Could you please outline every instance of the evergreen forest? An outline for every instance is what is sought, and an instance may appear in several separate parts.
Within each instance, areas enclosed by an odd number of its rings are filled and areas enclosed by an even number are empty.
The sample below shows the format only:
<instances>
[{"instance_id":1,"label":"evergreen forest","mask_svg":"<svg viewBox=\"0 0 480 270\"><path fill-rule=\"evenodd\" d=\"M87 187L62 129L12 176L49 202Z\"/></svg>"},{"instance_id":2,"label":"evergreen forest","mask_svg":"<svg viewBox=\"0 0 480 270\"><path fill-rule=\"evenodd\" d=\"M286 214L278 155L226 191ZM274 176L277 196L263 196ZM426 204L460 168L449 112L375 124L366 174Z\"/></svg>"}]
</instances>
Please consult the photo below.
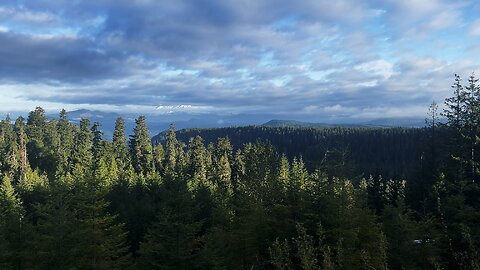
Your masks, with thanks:
<instances>
[{"instance_id":1,"label":"evergreen forest","mask_svg":"<svg viewBox=\"0 0 480 270\"><path fill-rule=\"evenodd\" d=\"M8 116L0 122L0 269L283 269L379 269L480 269L480 87L474 74L464 82L455 75L451 97L447 98L442 111L434 101L430 106L425 128L340 128L236 127L220 129L195 129L176 131L174 127L152 139L145 116L138 116L134 131L126 131L123 118L117 119L112 140L104 139L101 124L83 118L78 125L70 123L66 110L62 110L57 119L48 119L43 109L38 107L25 118L12 119Z\"/></svg>"}]
</instances>

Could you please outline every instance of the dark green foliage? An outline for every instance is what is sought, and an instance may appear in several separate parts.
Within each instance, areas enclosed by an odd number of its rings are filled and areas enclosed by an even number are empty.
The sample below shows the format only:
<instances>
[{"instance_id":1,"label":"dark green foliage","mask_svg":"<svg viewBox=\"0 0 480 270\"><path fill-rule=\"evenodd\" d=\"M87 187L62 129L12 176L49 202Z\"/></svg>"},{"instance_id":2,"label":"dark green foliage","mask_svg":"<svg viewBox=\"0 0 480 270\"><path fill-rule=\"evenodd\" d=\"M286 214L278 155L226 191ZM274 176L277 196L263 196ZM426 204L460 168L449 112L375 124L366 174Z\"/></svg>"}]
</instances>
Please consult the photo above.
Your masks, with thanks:
<instances>
[{"instance_id":1,"label":"dark green foliage","mask_svg":"<svg viewBox=\"0 0 480 270\"><path fill-rule=\"evenodd\" d=\"M409 178L415 175L415 171L420 164L421 156L421 147L425 141L427 136L424 129L406 128L305 128L249 126L245 127L233 127L217 129L186 129L176 132L177 139L186 142L192 137L201 136L207 145L216 142L218 138L228 137L235 151L243 147L245 143L254 142L260 139L273 145L280 154L284 154L290 159L301 156L307 169L311 171L318 168L340 177L355 178L359 176L382 175L384 179L395 178ZM153 138L154 142L163 142L161 134ZM174 136L167 134L167 138Z\"/></svg>"},{"instance_id":2,"label":"dark green foliage","mask_svg":"<svg viewBox=\"0 0 480 270\"><path fill-rule=\"evenodd\" d=\"M113 150L114 148L115 158L117 163L121 169L125 169L129 163L129 156L126 136L125 129L125 122L123 118L120 117L116 119L114 133L113 132L112 144Z\"/></svg>"},{"instance_id":3,"label":"dark green foliage","mask_svg":"<svg viewBox=\"0 0 480 270\"><path fill-rule=\"evenodd\" d=\"M201 185L206 185L207 177L206 159L207 157L206 149L202 139L198 136L190 140L188 147L188 171L187 169L188 177L191 179L189 185L191 189L197 189Z\"/></svg>"},{"instance_id":4,"label":"dark green foliage","mask_svg":"<svg viewBox=\"0 0 480 270\"><path fill-rule=\"evenodd\" d=\"M93 158L96 163L99 161L102 155L102 152L105 148L105 143L103 139L103 132L99 129L101 128L101 124L99 122L95 122L92 127L91 130L93 136L92 141L92 146Z\"/></svg>"},{"instance_id":5,"label":"dark green foliage","mask_svg":"<svg viewBox=\"0 0 480 270\"><path fill-rule=\"evenodd\" d=\"M83 118L78 126L70 123L63 109L58 120L48 120L42 108L30 112L26 125L21 117L14 122L8 117L0 123L0 269L479 269L480 225L479 147L480 97L477 81L473 75L464 87L459 77L455 77L454 96L446 101L446 124L438 124L437 106L432 103L426 129L310 129L251 127L208 130L175 131L173 126L166 132L164 144L152 145L145 117L139 116L127 147L125 125L121 118L117 119L112 143L103 139L101 126Z\"/></svg>"},{"instance_id":6,"label":"dark green foliage","mask_svg":"<svg viewBox=\"0 0 480 270\"><path fill-rule=\"evenodd\" d=\"M204 265L206 259L202 258L202 238L200 235L202 221L194 219L198 210L184 180L167 177L163 183L162 188L162 199L160 203L157 216L148 231L140 247L140 258L139 263L140 269L207 269Z\"/></svg>"},{"instance_id":7,"label":"dark green foliage","mask_svg":"<svg viewBox=\"0 0 480 270\"><path fill-rule=\"evenodd\" d=\"M60 112L60 116L56 126L56 130L59 136L59 145L57 151L59 162L59 166L58 170L62 172L68 171L70 165L71 159L71 155L73 151L74 143L74 128L69 122L67 114L64 109Z\"/></svg>"},{"instance_id":8,"label":"dark green foliage","mask_svg":"<svg viewBox=\"0 0 480 270\"><path fill-rule=\"evenodd\" d=\"M18 151L19 151L15 133L11 124L11 120L8 114L5 119L0 122L0 166L2 174L0 175L11 175L15 173L18 169L19 164L18 161Z\"/></svg>"},{"instance_id":9,"label":"dark green foliage","mask_svg":"<svg viewBox=\"0 0 480 270\"><path fill-rule=\"evenodd\" d=\"M24 223L25 213L20 200L12 185L10 177L5 176L0 183L0 269L24 269L25 267L23 260L26 254L24 254L26 247L25 243L27 234L25 221Z\"/></svg>"},{"instance_id":10,"label":"dark green foliage","mask_svg":"<svg viewBox=\"0 0 480 270\"><path fill-rule=\"evenodd\" d=\"M85 176L92 169L93 163L93 155L92 151L93 141L93 135L91 131L90 125L90 121L87 119L81 119L80 124L80 128L76 133L74 139L74 146L71 159L72 159L70 169L72 173L79 173L81 177Z\"/></svg>"},{"instance_id":11,"label":"dark green foliage","mask_svg":"<svg viewBox=\"0 0 480 270\"><path fill-rule=\"evenodd\" d=\"M147 174L154 171L153 152L153 147L151 143L151 139L150 134L148 128L146 124L146 120L144 116L140 116L140 117L136 119L136 126L133 134L130 138L130 151L132 159L132 164L136 172L145 176Z\"/></svg>"},{"instance_id":12,"label":"dark green foliage","mask_svg":"<svg viewBox=\"0 0 480 270\"><path fill-rule=\"evenodd\" d=\"M38 217L34 231L34 236L30 241L29 245L35 248L31 251L30 266L34 269L69 269L73 268L84 269L124 269L128 267L129 261L124 231L121 224L117 223L114 217L106 212L108 203L102 197L100 192L90 179L79 180L72 186L59 185L52 187L51 196L42 204L37 205L36 210Z\"/></svg>"},{"instance_id":13,"label":"dark green foliage","mask_svg":"<svg viewBox=\"0 0 480 270\"><path fill-rule=\"evenodd\" d=\"M165 167L165 172L169 174L173 174L173 172L176 168L178 162L181 155L180 152L183 149L180 149L180 143L177 141L175 132L175 128L172 124L167 132L166 137L166 147L165 164L164 169Z\"/></svg>"},{"instance_id":14,"label":"dark green foliage","mask_svg":"<svg viewBox=\"0 0 480 270\"><path fill-rule=\"evenodd\" d=\"M53 122L48 122L43 109L38 107L30 113L27 119L27 125L26 129L28 140L27 147L28 159L33 169L38 168L43 171L54 172L57 166L56 150L58 139Z\"/></svg>"}]
</instances>

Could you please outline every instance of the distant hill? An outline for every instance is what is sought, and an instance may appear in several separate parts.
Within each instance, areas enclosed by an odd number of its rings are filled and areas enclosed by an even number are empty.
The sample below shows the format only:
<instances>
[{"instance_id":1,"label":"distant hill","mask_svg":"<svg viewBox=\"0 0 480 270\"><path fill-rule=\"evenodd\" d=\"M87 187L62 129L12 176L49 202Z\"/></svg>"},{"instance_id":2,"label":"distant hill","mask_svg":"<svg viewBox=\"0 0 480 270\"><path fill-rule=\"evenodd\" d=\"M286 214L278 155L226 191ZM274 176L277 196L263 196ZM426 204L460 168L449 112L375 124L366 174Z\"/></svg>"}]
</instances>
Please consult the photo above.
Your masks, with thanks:
<instances>
[{"instance_id":1,"label":"distant hill","mask_svg":"<svg viewBox=\"0 0 480 270\"><path fill-rule=\"evenodd\" d=\"M177 119L171 116L159 115L146 115L148 126L152 135L168 129L170 124L174 124L177 129L192 128L217 128L236 125L234 124L238 122L225 120L219 121L219 116L205 116L201 117L181 116L188 119ZM116 119L121 116L125 121L126 134L131 134L135 125L135 120L140 114L124 113L108 112L93 110L81 109L79 110L71 111L67 112L70 122L78 124L82 118L86 118L90 120L91 123L98 122L102 124L101 129L104 133L105 138L110 139L112 138ZM58 113L55 114L48 114L47 117L51 119L58 119Z\"/></svg>"},{"instance_id":2,"label":"distant hill","mask_svg":"<svg viewBox=\"0 0 480 270\"><path fill-rule=\"evenodd\" d=\"M335 125L320 123L316 123L304 122L293 120L271 120L261 125L263 126L276 127L331 127Z\"/></svg>"},{"instance_id":3,"label":"distant hill","mask_svg":"<svg viewBox=\"0 0 480 270\"><path fill-rule=\"evenodd\" d=\"M382 118L356 123L340 123L336 124L328 123L319 123L305 122L293 120L271 120L263 124L262 126L279 127L292 127L315 128L320 128L343 127L421 127L425 126L425 120L418 118Z\"/></svg>"},{"instance_id":4,"label":"distant hill","mask_svg":"<svg viewBox=\"0 0 480 270\"><path fill-rule=\"evenodd\" d=\"M242 115L222 116L211 114L213 115L198 115L194 116L188 115L147 115L147 121L151 134L157 134L167 129L172 122L177 130L191 128L219 128L235 126L242 126L255 125L269 127L284 127L307 128L333 128L337 127L358 128L363 128L376 127L380 128L389 127L420 127L424 126L424 120L419 118L384 118L371 120L362 122L346 123L320 123L292 120L273 119L261 124L265 119L254 116ZM78 124L81 118L87 118L92 122L101 122L105 138L110 139L113 134L115 120L119 117L123 117L125 121L127 135L131 133L135 125L135 120L138 116L138 114L116 112L109 112L94 110L82 109L68 112L68 116L71 122ZM50 119L54 119L58 118L58 112L47 115Z\"/></svg>"},{"instance_id":5,"label":"distant hill","mask_svg":"<svg viewBox=\"0 0 480 270\"><path fill-rule=\"evenodd\" d=\"M73 123L78 124L83 117L89 119L91 123L97 122L101 123L101 129L104 133L105 138L110 139L113 135L113 131L115 126L115 122L118 117L123 117L125 120L125 127L128 134L133 128L135 124L135 118L127 115L127 116L112 112L96 111L89 110L83 109L72 111L67 112L68 117L69 121ZM46 116L51 119L57 119L59 114L50 114Z\"/></svg>"},{"instance_id":6,"label":"distant hill","mask_svg":"<svg viewBox=\"0 0 480 270\"><path fill-rule=\"evenodd\" d=\"M371 125L357 124L339 124L317 123L305 122L293 120L271 120L261 125L263 126L274 127L291 127L312 128L322 128L343 127L371 127Z\"/></svg>"},{"instance_id":7,"label":"distant hill","mask_svg":"<svg viewBox=\"0 0 480 270\"><path fill-rule=\"evenodd\" d=\"M197 136L203 137L205 144L216 143L218 138L228 137L235 149L239 149L246 143L259 141L268 142L280 152L290 158L297 157L302 157L307 167L312 170L324 162L326 157L329 163L336 159L340 163L345 164L338 158L345 157L345 162L353 164L355 168L351 169L351 177L362 174L367 175L381 175L387 178L409 178L403 172L414 172L412 168L419 164L421 150L424 139L425 130L418 128L392 127L341 127L337 126L331 127L320 126L316 124L312 127L305 127L305 124L291 121L284 122L280 121L266 122L278 126L270 126L266 125L201 129L195 128L178 130L176 133L178 140L188 144L190 138ZM152 138L154 144L165 142L166 132L162 132Z\"/></svg>"},{"instance_id":8,"label":"distant hill","mask_svg":"<svg viewBox=\"0 0 480 270\"><path fill-rule=\"evenodd\" d=\"M372 120L369 121L361 123L365 125L366 125L382 127L417 127L417 128L426 126L425 125L425 119L421 118L381 118Z\"/></svg>"}]
</instances>

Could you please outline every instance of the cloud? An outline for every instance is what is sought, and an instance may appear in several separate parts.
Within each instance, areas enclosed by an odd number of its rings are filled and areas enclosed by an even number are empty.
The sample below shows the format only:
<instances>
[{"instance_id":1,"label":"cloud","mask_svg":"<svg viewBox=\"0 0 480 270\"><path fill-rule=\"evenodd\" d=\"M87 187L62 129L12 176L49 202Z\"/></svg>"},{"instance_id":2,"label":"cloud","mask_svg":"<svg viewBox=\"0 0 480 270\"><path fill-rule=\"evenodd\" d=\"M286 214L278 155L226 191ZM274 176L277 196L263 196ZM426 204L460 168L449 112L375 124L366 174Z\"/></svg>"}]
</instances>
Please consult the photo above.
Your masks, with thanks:
<instances>
[{"instance_id":1,"label":"cloud","mask_svg":"<svg viewBox=\"0 0 480 270\"><path fill-rule=\"evenodd\" d=\"M469 34L473 36L479 36L480 34L480 19L476 19L478 20L473 21L470 26L469 30Z\"/></svg>"},{"instance_id":2,"label":"cloud","mask_svg":"<svg viewBox=\"0 0 480 270\"><path fill-rule=\"evenodd\" d=\"M8 19L18 21L30 23L48 23L57 20L57 16L53 14L45 12L35 11L28 10L20 6L15 8L7 7L0 7L0 17L4 20Z\"/></svg>"},{"instance_id":3,"label":"cloud","mask_svg":"<svg viewBox=\"0 0 480 270\"><path fill-rule=\"evenodd\" d=\"M371 74L371 75L378 76L382 77L383 79L387 79L391 77L393 74L393 64L386 61L382 59L378 60L376 60L365 63L360 64L355 66L354 68L359 71Z\"/></svg>"},{"instance_id":4,"label":"cloud","mask_svg":"<svg viewBox=\"0 0 480 270\"><path fill-rule=\"evenodd\" d=\"M332 117L353 118L400 114L401 108L426 107L433 98L440 100L448 95L453 73L468 74L475 69L478 61L473 47L478 21L468 21L466 13L469 6L463 2L455 3L440 0L418 1L356 1L352 0L322 1L308 0L295 2L283 0L246 1L180 0L151 1L103 0L96 1L38 0L17 5L13 0L0 4L0 92L17 93L8 98L27 111L33 104L75 108L85 107L112 110L144 110L153 114L246 114L306 117L317 119ZM408 112L421 115L423 111L416 109ZM458 31L455 36L448 31Z\"/></svg>"}]
</instances>

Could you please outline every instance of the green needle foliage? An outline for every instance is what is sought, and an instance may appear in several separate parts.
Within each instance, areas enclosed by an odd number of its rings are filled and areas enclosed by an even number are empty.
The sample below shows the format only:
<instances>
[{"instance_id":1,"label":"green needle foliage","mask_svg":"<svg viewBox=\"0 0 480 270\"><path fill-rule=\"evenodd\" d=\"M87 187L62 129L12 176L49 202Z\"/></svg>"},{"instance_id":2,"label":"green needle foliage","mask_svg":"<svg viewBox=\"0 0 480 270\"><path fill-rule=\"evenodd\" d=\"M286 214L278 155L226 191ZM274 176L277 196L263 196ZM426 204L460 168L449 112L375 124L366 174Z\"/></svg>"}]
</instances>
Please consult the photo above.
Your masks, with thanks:
<instances>
[{"instance_id":1,"label":"green needle foliage","mask_svg":"<svg viewBox=\"0 0 480 270\"><path fill-rule=\"evenodd\" d=\"M104 140L101 125L83 118L78 125L71 122L63 109L57 119L48 119L39 106L24 119L20 117L13 122L8 115L0 124L0 269L313 269L480 269L480 185L480 89L473 73L464 85L459 75L454 78L452 97L446 99L444 111L440 114L434 101L430 107L426 127L422 129L390 128L327 128L251 127L175 131L173 125L159 137L151 138L144 116L137 117L133 131L126 131L123 118L117 119L112 141Z\"/></svg>"}]
</instances>

